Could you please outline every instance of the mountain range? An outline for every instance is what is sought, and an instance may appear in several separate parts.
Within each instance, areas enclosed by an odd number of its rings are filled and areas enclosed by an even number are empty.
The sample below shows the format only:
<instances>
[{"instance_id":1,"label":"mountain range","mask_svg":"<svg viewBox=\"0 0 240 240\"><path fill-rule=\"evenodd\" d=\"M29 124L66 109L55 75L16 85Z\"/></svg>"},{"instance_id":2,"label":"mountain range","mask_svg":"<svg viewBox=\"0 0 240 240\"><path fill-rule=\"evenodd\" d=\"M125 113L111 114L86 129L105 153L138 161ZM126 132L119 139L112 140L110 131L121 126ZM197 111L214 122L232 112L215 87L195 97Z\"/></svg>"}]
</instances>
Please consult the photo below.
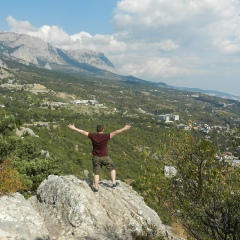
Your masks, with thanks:
<instances>
[{"instance_id":1,"label":"mountain range","mask_svg":"<svg viewBox=\"0 0 240 240\"><path fill-rule=\"evenodd\" d=\"M32 37L27 35L10 32L0 32L0 56L19 61L26 64L32 64L49 69L57 70L57 69L61 68L66 70L70 70L78 72L96 71L96 68L106 70L112 72L116 72L114 66L103 53L97 53L93 51L84 49L78 50L66 50L58 48L51 44L45 42L38 38Z\"/></svg>"},{"instance_id":2,"label":"mountain range","mask_svg":"<svg viewBox=\"0 0 240 240\"><path fill-rule=\"evenodd\" d=\"M143 82L163 87L192 92L196 92L213 95L229 99L240 100L240 98L226 93L210 90L204 90L196 88L178 87L168 85L162 82L154 83L156 82L151 82L131 76L123 76L118 74L112 62L102 53L86 49L72 50L67 50L58 48L51 44L45 42L39 38L33 37L27 35L10 32L0 32L0 58L18 61L27 65L32 65L47 69L67 72L77 74L86 75L90 75L101 78L112 79L134 83Z\"/></svg>"}]
</instances>

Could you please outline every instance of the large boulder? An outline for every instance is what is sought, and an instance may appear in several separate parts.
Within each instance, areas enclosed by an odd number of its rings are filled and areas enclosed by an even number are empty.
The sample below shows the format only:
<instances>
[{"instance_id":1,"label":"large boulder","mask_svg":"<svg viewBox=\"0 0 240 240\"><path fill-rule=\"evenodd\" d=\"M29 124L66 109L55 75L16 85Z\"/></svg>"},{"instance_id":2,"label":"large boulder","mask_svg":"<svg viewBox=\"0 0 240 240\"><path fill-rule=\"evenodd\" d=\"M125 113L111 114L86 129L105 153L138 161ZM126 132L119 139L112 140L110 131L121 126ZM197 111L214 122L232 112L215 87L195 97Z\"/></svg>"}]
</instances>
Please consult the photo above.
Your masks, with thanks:
<instances>
[{"instance_id":1,"label":"large boulder","mask_svg":"<svg viewBox=\"0 0 240 240\"><path fill-rule=\"evenodd\" d=\"M99 192L95 193L91 190L91 181L79 179L73 176L59 176L51 175L39 185L36 195L27 200L19 193L7 196L0 197L0 240L102 240L115 240L154 239L153 236L159 235L162 239L181 240L172 234L170 228L163 225L158 215L150 208L145 203L142 197L135 192L130 186L120 181L120 185L113 189L110 182L105 180L101 182Z\"/></svg>"},{"instance_id":2,"label":"large boulder","mask_svg":"<svg viewBox=\"0 0 240 240\"><path fill-rule=\"evenodd\" d=\"M110 182L106 181L101 182L98 193L94 193L90 187L90 181L81 180L73 176L58 176L52 175L46 180L42 182L37 191L37 200L35 205L41 215L44 219L49 229L51 229L53 238L58 239L64 236L64 239L107 239L133 239L133 236L150 236L155 234L166 235L166 230L156 212L146 205L142 197L137 194L130 186L122 182L114 189L110 187Z\"/></svg>"},{"instance_id":3,"label":"large boulder","mask_svg":"<svg viewBox=\"0 0 240 240\"><path fill-rule=\"evenodd\" d=\"M39 214L35 210L31 204L27 201L25 199L21 194L17 193L10 196L4 196L0 197L0 240L13 240L17 239L26 240L42 240L51 239L48 231L43 220Z\"/></svg>"}]
</instances>

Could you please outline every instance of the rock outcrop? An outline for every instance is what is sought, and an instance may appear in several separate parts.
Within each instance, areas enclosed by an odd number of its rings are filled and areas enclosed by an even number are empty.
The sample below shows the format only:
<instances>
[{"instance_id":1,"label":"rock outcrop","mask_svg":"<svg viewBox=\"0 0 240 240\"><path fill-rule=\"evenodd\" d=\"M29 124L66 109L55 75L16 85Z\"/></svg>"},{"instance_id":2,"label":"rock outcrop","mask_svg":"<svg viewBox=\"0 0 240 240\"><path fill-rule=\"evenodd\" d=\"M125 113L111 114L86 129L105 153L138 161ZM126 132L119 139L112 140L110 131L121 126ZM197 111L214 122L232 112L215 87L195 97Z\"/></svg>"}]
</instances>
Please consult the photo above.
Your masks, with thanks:
<instances>
[{"instance_id":1,"label":"rock outcrop","mask_svg":"<svg viewBox=\"0 0 240 240\"><path fill-rule=\"evenodd\" d=\"M130 186L122 182L115 189L111 188L110 182L106 180L102 181L98 192L94 193L90 188L91 182L88 180L82 180L72 176L60 176L50 175L48 179L42 182L37 191L36 195L27 200L21 195L17 193L12 196L4 196L0 198L0 240L8 239L35 240L43 240L47 239L58 240L107 240L113 239L130 240L140 236L149 239L156 234L163 237L162 239L172 239L176 240L181 239L172 235L162 223L158 215L150 208L146 205L142 197L137 194Z\"/></svg>"},{"instance_id":2,"label":"rock outcrop","mask_svg":"<svg viewBox=\"0 0 240 240\"><path fill-rule=\"evenodd\" d=\"M46 240L51 238L48 231L43 220L39 214L35 210L29 201L26 201L24 197L21 194L17 193L11 196L2 196L0 199L0 240L14 240L18 239L25 240Z\"/></svg>"}]
</instances>

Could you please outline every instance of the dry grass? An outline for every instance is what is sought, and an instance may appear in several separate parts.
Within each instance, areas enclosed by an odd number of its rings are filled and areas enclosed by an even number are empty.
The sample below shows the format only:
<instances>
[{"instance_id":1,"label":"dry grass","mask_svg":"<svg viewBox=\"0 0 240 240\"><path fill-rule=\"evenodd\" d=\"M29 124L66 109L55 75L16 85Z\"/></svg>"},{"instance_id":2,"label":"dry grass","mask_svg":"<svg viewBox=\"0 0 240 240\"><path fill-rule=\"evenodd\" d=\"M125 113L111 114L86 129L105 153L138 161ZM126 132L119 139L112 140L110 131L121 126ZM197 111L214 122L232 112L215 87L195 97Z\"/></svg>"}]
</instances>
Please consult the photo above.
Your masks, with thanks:
<instances>
[{"instance_id":1,"label":"dry grass","mask_svg":"<svg viewBox=\"0 0 240 240\"><path fill-rule=\"evenodd\" d=\"M173 223L172 224L172 232L176 235L182 238L186 238L187 237L186 232L183 226L179 220L178 219L174 219Z\"/></svg>"}]
</instances>

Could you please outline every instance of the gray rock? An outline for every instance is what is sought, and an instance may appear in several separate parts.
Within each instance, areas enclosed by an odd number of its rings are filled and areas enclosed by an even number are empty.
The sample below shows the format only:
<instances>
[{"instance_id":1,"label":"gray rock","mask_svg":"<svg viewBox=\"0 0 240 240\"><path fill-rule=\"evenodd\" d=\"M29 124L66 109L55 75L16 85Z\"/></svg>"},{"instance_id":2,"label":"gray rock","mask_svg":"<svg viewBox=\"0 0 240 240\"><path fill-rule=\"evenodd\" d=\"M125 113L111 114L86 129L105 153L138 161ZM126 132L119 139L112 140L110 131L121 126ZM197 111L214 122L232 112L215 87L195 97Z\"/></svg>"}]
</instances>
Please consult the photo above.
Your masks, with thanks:
<instances>
[{"instance_id":1,"label":"gray rock","mask_svg":"<svg viewBox=\"0 0 240 240\"><path fill-rule=\"evenodd\" d=\"M63 236L59 230L64 228L66 232L70 231L72 234L71 238L76 239L124 239L128 240L134 238L131 236L150 236L154 234L165 235L166 230L159 217L153 210L146 205L142 197L137 194L130 186L122 182L114 189L110 187L110 183L106 180L102 181L98 193L94 193L90 187L90 182L78 179L73 176L56 176L52 175L46 180L42 182L37 191L37 196L36 207L41 215L44 219L49 229L54 229L54 234L57 239ZM48 216L52 216L50 222Z\"/></svg>"},{"instance_id":2,"label":"gray rock","mask_svg":"<svg viewBox=\"0 0 240 240\"><path fill-rule=\"evenodd\" d=\"M27 133L32 136L38 137L40 136L36 135L32 129L24 127L20 127L19 129L16 129L16 133L18 136L22 136Z\"/></svg>"},{"instance_id":3,"label":"gray rock","mask_svg":"<svg viewBox=\"0 0 240 240\"><path fill-rule=\"evenodd\" d=\"M144 237L141 239L152 239L151 237L157 235L162 236L162 239L181 240L172 234L170 228L163 225L158 215L150 208L145 203L142 197L135 192L130 186L120 181L120 185L113 189L110 182L105 180L101 182L98 193L94 193L91 189L91 184L90 180L82 180L72 176L60 176L50 175L47 180L43 181L37 190L37 194L26 200L21 194L17 193L10 196L4 196L0 197L0 240L132 240L139 236Z\"/></svg>"},{"instance_id":4,"label":"gray rock","mask_svg":"<svg viewBox=\"0 0 240 240\"><path fill-rule=\"evenodd\" d=\"M25 199L21 194L17 193L10 196L2 196L0 199L0 239L3 240L17 239L22 240L34 240L38 239L39 240L50 239L48 231L43 220L39 214L35 211L31 204L27 201Z\"/></svg>"}]
</instances>

